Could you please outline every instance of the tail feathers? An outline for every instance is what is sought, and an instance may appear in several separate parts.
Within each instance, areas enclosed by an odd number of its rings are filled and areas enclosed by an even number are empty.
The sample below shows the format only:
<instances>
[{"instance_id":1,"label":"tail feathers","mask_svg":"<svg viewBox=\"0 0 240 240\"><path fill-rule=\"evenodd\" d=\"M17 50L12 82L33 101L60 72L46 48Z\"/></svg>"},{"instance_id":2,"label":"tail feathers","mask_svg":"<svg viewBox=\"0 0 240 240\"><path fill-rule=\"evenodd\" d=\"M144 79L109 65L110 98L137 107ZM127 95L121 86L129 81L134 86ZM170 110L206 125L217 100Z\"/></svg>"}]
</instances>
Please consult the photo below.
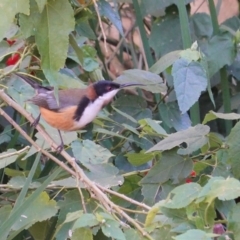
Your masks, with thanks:
<instances>
[{"instance_id":1,"label":"tail feathers","mask_svg":"<svg viewBox=\"0 0 240 240\"><path fill-rule=\"evenodd\" d=\"M50 87L44 87L39 84L29 77L28 76L17 73L14 73L14 74L22 79L35 89L38 90L51 91L55 88L48 86Z\"/></svg>"}]
</instances>

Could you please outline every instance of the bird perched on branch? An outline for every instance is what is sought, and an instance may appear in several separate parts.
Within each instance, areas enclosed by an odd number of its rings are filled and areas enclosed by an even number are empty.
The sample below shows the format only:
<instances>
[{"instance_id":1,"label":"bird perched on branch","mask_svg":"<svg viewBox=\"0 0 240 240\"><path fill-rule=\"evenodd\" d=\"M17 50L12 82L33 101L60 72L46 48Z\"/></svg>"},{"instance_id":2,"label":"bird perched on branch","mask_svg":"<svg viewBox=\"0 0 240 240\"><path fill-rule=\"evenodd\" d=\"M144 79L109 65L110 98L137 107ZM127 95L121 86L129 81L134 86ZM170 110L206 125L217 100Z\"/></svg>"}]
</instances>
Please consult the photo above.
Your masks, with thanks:
<instances>
[{"instance_id":1,"label":"bird perched on branch","mask_svg":"<svg viewBox=\"0 0 240 240\"><path fill-rule=\"evenodd\" d=\"M121 84L110 81L105 80L99 81L90 85L84 89L74 89L58 90L58 101L55 97L54 92L54 87L46 87L42 86L37 83L32 79L26 75L14 73L19 77L25 81L33 87L36 91L36 95L32 98L28 100L39 107L40 111L39 115L32 124L33 126L37 125L39 121L41 116L50 125L58 130L61 141L61 144L57 147L57 152L61 152L64 146L64 145L60 130L65 131L72 131L81 129L85 127L88 123L92 122L102 108L108 104L114 97L118 91L126 87L133 86L144 85L135 83Z\"/></svg>"}]
</instances>

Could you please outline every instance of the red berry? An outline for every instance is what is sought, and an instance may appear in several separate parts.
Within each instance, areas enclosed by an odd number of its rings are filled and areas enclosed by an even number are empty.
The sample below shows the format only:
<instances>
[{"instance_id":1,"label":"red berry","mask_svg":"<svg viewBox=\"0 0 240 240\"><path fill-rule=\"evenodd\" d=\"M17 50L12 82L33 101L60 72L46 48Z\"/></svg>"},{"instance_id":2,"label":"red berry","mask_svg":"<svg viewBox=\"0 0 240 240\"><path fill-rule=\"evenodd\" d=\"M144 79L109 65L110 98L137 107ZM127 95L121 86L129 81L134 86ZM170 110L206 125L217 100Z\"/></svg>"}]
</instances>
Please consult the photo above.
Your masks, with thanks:
<instances>
[{"instance_id":1,"label":"red berry","mask_svg":"<svg viewBox=\"0 0 240 240\"><path fill-rule=\"evenodd\" d=\"M187 183L191 183L192 181L192 179L188 178L184 181Z\"/></svg>"},{"instance_id":2,"label":"red berry","mask_svg":"<svg viewBox=\"0 0 240 240\"><path fill-rule=\"evenodd\" d=\"M16 41L17 40L10 40L8 39L6 40L11 47Z\"/></svg>"},{"instance_id":3,"label":"red berry","mask_svg":"<svg viewBox=\"0 0 240 240\"><path fill-rule=\"evenodd\" d=\"M196 177L196 173L193 169L190 174L191 177Z\"/></svg>"},{"instance_id":4,"label":"red berry","mask_svg":"<svg viewBox=\"0 0 240 240\"><path fill-rule=\"evenodd\" d=\"M20 55L17 53L14 54L10 57L7 59L6 64L7 66L14 65L17 63L20 58Z\"/></svg>"}]
</instances>

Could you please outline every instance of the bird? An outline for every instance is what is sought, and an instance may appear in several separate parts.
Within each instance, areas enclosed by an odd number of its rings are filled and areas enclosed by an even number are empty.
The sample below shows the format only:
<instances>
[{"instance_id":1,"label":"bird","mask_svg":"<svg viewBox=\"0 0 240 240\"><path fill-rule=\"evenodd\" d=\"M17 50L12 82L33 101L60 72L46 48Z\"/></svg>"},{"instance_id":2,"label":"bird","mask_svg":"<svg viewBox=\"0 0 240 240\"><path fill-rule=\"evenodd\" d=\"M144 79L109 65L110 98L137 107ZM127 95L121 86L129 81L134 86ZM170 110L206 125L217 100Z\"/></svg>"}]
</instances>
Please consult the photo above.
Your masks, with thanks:
<instances>
[{"instance_id":1,"label":"bird","mask_svg":"<svg viewBox=\"0 0 240 240\"><path fill-rule=\"evenodd\" d=\"M63 150L64 144L60 130L61 131L74 131L82 129L88 124L92 122L101 110L103 108L110 103L118 91L126 87L145 85L138 83L127 83L121 84L107 80L101 80L89 85L86 89L66 89L58 91L58 101L55 97L54 92L54 87L50 86L43 86L39 84L27 75L17 73L13 73L29 84L36 92L35 96L28 100L28 101L39 107L40 113L31 125L36 127L41 117L51 126L57 129L60 137L61 142L55 151L59 153Z\"/></svg>"}]
</instances>

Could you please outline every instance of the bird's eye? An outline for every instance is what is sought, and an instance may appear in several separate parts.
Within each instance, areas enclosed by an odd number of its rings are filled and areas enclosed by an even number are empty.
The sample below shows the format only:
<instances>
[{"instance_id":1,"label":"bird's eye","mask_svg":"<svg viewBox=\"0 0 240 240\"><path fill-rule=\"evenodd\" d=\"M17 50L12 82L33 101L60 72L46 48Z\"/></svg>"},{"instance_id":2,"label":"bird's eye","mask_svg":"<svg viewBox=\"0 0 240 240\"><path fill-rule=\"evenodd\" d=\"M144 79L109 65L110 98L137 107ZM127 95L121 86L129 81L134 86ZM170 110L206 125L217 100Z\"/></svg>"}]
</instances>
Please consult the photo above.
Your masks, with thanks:
<instances>
[{"instance_id":1,"label":"bird's eye","mask_svg":"<svg viewBox=\"0 0 240 240\"><path fill-rule=\"evenodd\" d=\"M112 86L107 86L107 91L111 91L112 90Z\"/></svg>"}]
</instances>

